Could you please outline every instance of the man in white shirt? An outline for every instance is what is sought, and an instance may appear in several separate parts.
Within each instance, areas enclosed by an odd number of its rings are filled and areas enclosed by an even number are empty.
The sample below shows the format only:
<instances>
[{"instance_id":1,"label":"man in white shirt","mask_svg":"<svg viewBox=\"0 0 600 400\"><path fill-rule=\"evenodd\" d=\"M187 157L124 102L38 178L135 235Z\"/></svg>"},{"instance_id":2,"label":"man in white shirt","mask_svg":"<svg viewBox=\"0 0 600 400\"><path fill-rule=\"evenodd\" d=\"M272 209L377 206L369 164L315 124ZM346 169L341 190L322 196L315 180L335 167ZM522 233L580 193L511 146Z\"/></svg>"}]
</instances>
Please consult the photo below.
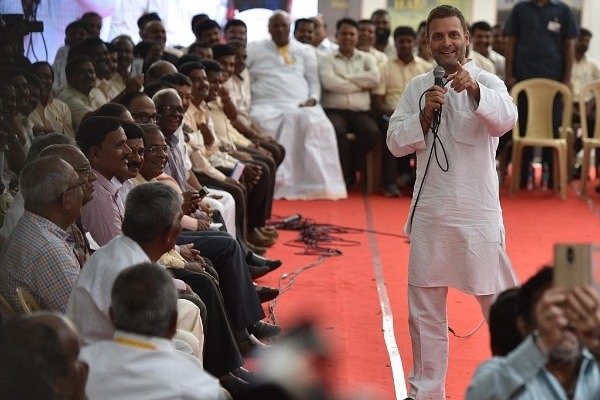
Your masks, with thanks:
<instances>
[{"instance_id":1,"label":"man in white shirt","mask_svg":"<svg viewBox=\"0 0 600 400\"><path fill-rule=\"evenodd\" d=\"M339 49L320 58L319 69L320 78L323 86L322 105L336 132L339 156L346 184L351 186L356 180L356 172L364 160L366 153L375 146L379 139L379 130L377 125L370 115L370 91L379 84L380 74L375 60L371 55L355 48L358 42L358 24L354 19L344 18L338 21L336 25L336 38L339 44ZM347 133L354 133L355 139L350 141L347 137Z\"/></svg>"},{"instance_id":2,"label":"man in white shirt","mask_svg":"<svg viewBox=\"0 0 600 400\"><path fill-rule=\"evenodd\" d=\"M141 263L124 270L117 276L112 287L109 314L116 330L112 339L104 340L84 348L81 353L80 358L88 363L90 370L86 387L86 394L89 399L170 399L174 398L197 399L225 399L224 394L219 385L218 380L203 370L202 364L197 358L175 351L171 340L176 332L177 316L177 293L170 276L160 265L149 263Z\"/></svg>"}]
</instances>

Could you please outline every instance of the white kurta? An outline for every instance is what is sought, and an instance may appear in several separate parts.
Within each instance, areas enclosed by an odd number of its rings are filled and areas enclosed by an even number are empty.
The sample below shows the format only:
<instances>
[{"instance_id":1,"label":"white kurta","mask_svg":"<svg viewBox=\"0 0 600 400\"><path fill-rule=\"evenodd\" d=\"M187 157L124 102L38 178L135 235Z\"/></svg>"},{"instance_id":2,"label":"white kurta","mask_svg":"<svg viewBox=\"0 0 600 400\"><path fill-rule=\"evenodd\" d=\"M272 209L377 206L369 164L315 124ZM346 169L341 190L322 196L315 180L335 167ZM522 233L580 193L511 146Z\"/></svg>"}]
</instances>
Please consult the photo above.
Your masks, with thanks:
<instances>
[{"instance_id":1,"label":"white kurta","mask_svg":"<svg viewBox=\"0 0 600 400\"><path fill-rule=\"evenodd\" d=\"M495 165L495 153L499 137L512 128L517 118L517 110L503 82L494 75L481 70L472 61L463 66L478 81L481 93L479 105L464 91L458 95L451 87L446 95L438 134L443 147L436 142L437 159L446 172L439 166L434 152L423 184L427 163L433 143L433 136L430 130L424 138L419 119L419 99L422 93L433 85L434 79L432 71L417 77L408 84L390 121L387 140L388 147L394 155L399 156L417 152L417 177L408 220L405 229L411 240L409 264L409 284L422 287L450 286L471 294L481 295L497 293L504 288L514 286L517 282L505 250L503 221L498 192L499 188ZM419 191L421 191L412 222L411 217Z\"/></svg>"},{"instance_id":2,"label":"white kurta","mask_svg":"<svg viewBox=\"0 0 600 400\"><path fill-rule=\"evenodd\" d=\"M286 150L286 156L277 171L274 197L290 199L339 199L348 197L338 155L336 134L333 127L320 105L312 107L298 107L309 98L320 99L320 88L315 49L290 38L288 53L294 63L288 65L271 39L249 43L247 65L252 81L252 101L250 114L261 130L275 138Z\"/></svg>"},{"instance_id":3,"label":"white kurta","mask_svg":"<svg viewBox=\"0 0 600 400\"><path fill-rule=\"evenodd\" d=\"M114 340L105 340L83 348L79 358L87 362L90 368L86 386L86 397L91 400L101 399L154 400L181 399L192 400L224 399L218 380L204 371L198 359L174 350L171 341L163 338L149 337L121 331L115 331Z\"/></svg>"}]
</instances>

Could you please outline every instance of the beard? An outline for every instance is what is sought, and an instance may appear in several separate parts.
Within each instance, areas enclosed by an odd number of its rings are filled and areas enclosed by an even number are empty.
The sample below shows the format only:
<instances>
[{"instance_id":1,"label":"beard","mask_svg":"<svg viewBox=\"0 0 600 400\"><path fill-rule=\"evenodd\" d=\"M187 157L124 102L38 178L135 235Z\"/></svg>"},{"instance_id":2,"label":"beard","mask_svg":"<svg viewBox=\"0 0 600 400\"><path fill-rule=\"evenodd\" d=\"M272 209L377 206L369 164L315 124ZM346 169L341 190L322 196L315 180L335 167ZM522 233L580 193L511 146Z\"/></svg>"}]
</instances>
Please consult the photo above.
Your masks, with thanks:
<instances>
[{"instance_id":1,"label":"beard","mask_svg":"<svg viewBox=\"0 0 600 400\"><path fill-rule=\"evenodd\" d=\"M390 35L391 31L390 29L378 29L380 30L376 30L376 42L379 43L385 43L387 42Z\"/></svg>"}]
</instances>

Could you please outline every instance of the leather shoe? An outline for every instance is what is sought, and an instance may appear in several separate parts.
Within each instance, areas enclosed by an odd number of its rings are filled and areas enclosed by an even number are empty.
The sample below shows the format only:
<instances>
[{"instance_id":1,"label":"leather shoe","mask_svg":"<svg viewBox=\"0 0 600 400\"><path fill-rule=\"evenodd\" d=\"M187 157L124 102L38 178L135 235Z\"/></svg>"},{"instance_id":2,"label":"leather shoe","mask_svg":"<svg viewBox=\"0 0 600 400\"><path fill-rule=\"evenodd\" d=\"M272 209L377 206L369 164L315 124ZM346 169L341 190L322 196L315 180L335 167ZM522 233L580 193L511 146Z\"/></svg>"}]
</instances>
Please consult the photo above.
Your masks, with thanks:
<instances>
[{"instance_id":1,"label":"leather shoe","mask_svg":"<svg viewBox=\"0 0 600 400\"><path fill-rule=\"evenodd\" d=\"M260 380L259 379L255 374L248 370L242 367L240 367L232 371L232 374L241 379L249 383L256 383Z\"/></svg>"},{"instance_id":2,"label":"leather shoe","mask_svg":"<svg viewBox=\"0 0 600 400\"><path fill-rule=\"evenodd\" d=\"M271 346L265 344L259 341L255 336L250 334L243 339L239 341L239 346L241 354L246 357L252 357L256 355L257 351L271 347Z\"/></svg>"},{"instance_id":3,"label":"leather shoe","mask_svg":"<svg viewBox=\"0 0 600 400\"><path fill-rule=\"evenodd\" d=\"M250 334L255 336L258 339L264 339L272 337L277 335L281 332L281 328L277 325L271 324L263 321L259 321L249 326L248 325L247 330Z\"/></svg>"},{"instance_id":4,"label":"leather shoe","mask_svg":"<svg viewBox=\"0 0 600 400\"><path fill-rule=\"evenodd\" d=\"M275 288L266 287L266 286L257 285L255 288L258 296L261 303L264 303L274 299L280 294L279 290Z\"/></svg>"},{"instance_id":5,"label":"leather shoe","mask_svg":"<svg viewBox=\"0 0 600 400\"><path fill-rule=\"evenodd\" d=\"M246 243L247 248L255 254L262 256L266 253L267 249L264 247L256 246L250 243L246 242L245 245Z\"/></svg>"},{"instance_id":6,"label":"leather shoe","mask_svg":"<svg viewBox=\"0 0 600 400\"><path fill-rule=\"evenodd\" d=\"M267 237L273 238L276 239L279 237L279 234L275 228L271 227L264 226L262 227L257 228L260 232L262 234Z\"/></svg>"},{"instance_id":7,"label":"leather shoe","mask_svg":"<svg viewBox=\"0 0 600 400\"><path fill-rule=\"evenodd\" d=\"M252 279L257 279L265 275L271 271L268 266L258 266L248 265L248 268Z\"/></svg>"},{"instance_id":8,"label":"leather shoe","mask_svg":"<svg viewBox=\"0 0 600 400\"><path fill-rule=\"evenodd\" d=\"M250 387L250 383L242 379L230 372L226 374L220 378L220 383L222 387L234 397Z\"/></svg>"},{"instance_id":9,"label":"leather shoe","mask_svg":"<svg viewBox=\"0 0 600 400\"><path fill-rule=\"evenodd\" d=\"M253 253L249 253L246 258L247 264L253 266L265 266L269 267L270 271L272 271L276 269L282 265L282 261L278 259L269 259L258 255Z\"/></svg>"},{"instance_id":10,"label":"leather shoe","mask_svg":"<svg viewBox=\"0 0 600 400\"><path fill-rule=\"evenodd\" d=\"M251 232L248 233L247 237L247 241L257 246L264 247L269 247L275 244L275 239L266 237L259 232L258 228L254 228Z\"/></svg>"}]
</instances>

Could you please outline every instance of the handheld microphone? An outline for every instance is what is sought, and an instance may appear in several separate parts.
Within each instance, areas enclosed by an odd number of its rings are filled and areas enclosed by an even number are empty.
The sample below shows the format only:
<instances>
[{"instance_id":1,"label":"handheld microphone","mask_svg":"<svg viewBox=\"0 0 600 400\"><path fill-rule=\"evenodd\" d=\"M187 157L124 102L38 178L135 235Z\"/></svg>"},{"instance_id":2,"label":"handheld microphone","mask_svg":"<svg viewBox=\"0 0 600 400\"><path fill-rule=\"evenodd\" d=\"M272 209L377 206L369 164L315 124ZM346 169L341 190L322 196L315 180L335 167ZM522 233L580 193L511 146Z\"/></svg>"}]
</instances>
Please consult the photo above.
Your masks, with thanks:
<instances>
[{"instance_id":1,"label":"handheld microphone","mask_svg":"<svg viewBox=\"0 0 600 400\"><path fill-rule=\"evenodd\" d=\"M443 79L445 72L444 68L439 65L434 68L433 73L435 80L434 79L434 84L438 86L443 87L444 85Z\"/></svg>"},{"instance_id":2,"label":"handheld microphone","mask_svg":"<svg viewBox=\"0 0 600 400\"><path fill-rule=\"evenodd\" d=\"M443 77L445 72L444 68L438 65L434 68L433 72L434 78L434 84L437 86L444 87ZM441 104L439 110L434 111L432 128L433 127L436 132L439 125L441 112Z\"/></svg>"}]
</instances>

